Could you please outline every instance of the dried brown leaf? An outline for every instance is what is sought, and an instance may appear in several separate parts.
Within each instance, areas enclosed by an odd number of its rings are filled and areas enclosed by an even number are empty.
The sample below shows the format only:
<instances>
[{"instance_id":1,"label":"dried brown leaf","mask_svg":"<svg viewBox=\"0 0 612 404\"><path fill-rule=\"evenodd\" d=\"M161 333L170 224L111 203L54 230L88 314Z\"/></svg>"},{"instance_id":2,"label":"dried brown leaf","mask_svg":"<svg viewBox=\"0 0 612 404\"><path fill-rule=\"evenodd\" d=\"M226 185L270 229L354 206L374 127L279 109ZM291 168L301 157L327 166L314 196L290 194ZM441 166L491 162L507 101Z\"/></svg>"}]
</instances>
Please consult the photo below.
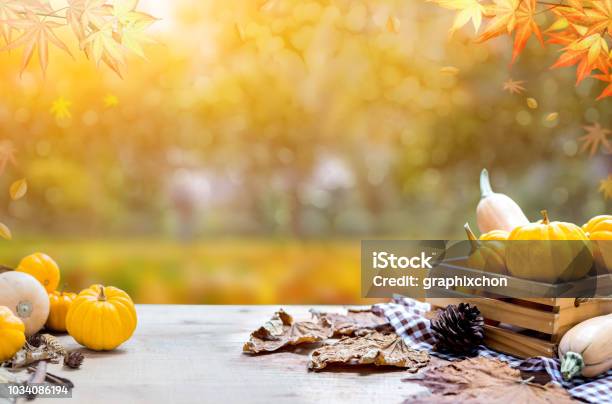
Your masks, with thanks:
<instances>
[{"instance_id":1,"label":"dried brown leaf","mask_svg":"<svg viewBox=\"0 0 612 404\"><path fill-rule=\"evenodd\" d=\"M428 370L415 378L407 378L402 380L417 383L429 389L432 395L408 399L405 403L453 403L457 402L468 403L498 403L521 402L537 404L542 403L548 403L563 404L572 402L571 398L563 388L551 383L544 385L529 382L521 379L520 371L511 367L507 363L482 357L478 357L455 362Z\"/></svg>"},{"instance_id":2,"label":"dried brown leaf","mask_svg":"<svg viewBox=\"0 0 612 404\"><path fill-rule=\"evenodd\" d=\"M21 198L26 194L27 190L27 182L25 178L13 182L10 187L9 190L10 197L14 200L20 199Z\"/></svg>"},{"instance_id":3,"label":"dried brown leaf","mask_svg":"<svg viewBox=\"0 0 612 404\"><path fill-rule=\"evenodd\" d=\"M429 363L429 356L427 352L413 349L407 346L401 337L395 334L372 333L361 337L345 337L333 344L323 346L313 351L310 357L309 368L313 370L320 370L325 368L330 364L365 365L373 364L379 366L393 366L405 368L411 372L415 372Z\"/></svg>"},{"instance_id":4,"label":"dried brown leaf","mask_svg":"<svg viewBox=\"0 0 612 404\"><path fill-rule=\"evenodd\" d=\"M362 336L377 331L385 334L394 332L393 328L384 316L379 315L375 313L370 309L362 310L349 309L347 314L318 312L311 309L312 315L320 321L329 325L332 329L335 336Z\"/></svg>"},{"instance_id":5,"label":"dried brown leaf","mask_svg":"<svg viewBox=\"0 0 612 404\"><path fill-rule=\"evenodd\" d=\"M294 322L291 316L282 309L275 313L273 317L261 327L252 333L249 341L244 344L243 348L243 352L251 353L270 352L275 351L285 346L306 343L318 342L329 338L332 334L331 328L321 323L307 322Z\"/></svg>"}]
</instances>

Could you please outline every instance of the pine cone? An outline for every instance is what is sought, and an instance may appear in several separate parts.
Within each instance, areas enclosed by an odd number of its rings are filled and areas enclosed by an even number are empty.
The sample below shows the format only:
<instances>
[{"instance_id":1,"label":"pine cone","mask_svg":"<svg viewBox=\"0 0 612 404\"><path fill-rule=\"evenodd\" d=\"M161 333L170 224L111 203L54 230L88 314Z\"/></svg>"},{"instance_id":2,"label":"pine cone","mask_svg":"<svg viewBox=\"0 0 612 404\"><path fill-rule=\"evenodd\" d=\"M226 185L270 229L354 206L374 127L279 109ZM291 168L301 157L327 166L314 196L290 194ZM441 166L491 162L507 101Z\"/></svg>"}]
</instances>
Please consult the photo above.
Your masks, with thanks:
<instances>
[{"instance_id":1,"label":"pine cone","mask_svg":"<svg viewBox=\"0 0 612 404\"><path fill-rule=\"evenodd\" d=\"M431 328L437 340L435 349L439 351L444 351L455 354L471 355L475 353L483 341L484 333L484 320L480 312L476 306L471 307L469 304L461 303L458 306L454 305L449 305L444 309L439 311L436 317L431 322Z\"/></svg>"},{"instance_id":2,"label":"pine cone","mask_svg":"<svg viewBox=\"0 0 612 404\"><path fill-rule=\"evenodd\" d=\"M84 357L82 353L74 351L64 356L64 365L70 368L74 369L78 369L81 365L84 359Z\"/></svg>"},{"instance_id":3,"label":"pine cone","mask_svg":"<svg viewBox=\"0 0 612 404\"><path fill-rule=\"evenodd\" d=\"M39 348L44 342L43 335L38 333L27 337L27 340L28 344L35 348Z\"/></svg>"}]
</instances>

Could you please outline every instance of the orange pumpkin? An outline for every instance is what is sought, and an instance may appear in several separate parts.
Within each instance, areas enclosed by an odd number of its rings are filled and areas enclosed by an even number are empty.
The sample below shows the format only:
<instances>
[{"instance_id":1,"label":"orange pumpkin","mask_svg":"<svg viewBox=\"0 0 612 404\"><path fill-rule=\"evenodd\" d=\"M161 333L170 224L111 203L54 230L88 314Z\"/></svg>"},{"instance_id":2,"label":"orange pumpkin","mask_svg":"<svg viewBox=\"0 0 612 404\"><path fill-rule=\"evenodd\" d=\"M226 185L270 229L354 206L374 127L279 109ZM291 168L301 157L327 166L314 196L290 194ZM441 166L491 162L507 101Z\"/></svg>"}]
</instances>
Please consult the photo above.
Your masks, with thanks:
<instances>
[{"instance_id":1,"label":"orange pumpkin","mask_svg":"<svg viewBox=\"0 0 612 404\"><path fill-rule=\"evenodd\" d=\"M509 242L506 249L506 261L509 272L514 276L526 279L552 283L560 281L570 281L583 278L591 269L593 261L591 246L587 236L581 227L571 223L561 222L550 222L546 211L542 210L543 217L541 221L517 227L509 235Z\"/></svg>"},{"instance_id":2,"label":"orange pumpkin","mask_svg":"<svg viewBox=\"0 0 612 404\"><path fill-rule=\"evenodd\" d=\"M68 311L76 297L76 293L60 292L56 291L49 294L50 304L50 309L49 316L46 323L46 327L52 330L60 332L66 332L66 318Z\"/></svg>"},{"instance_id":3,"label":"orange pumpkin","mask_svg":"<svg viewBox=\"0 0 612 404\"><path fill-rule=\"evenodd\" d=\"M602 271L612 272L612 215L601 215L593 218L583 226L589 237L593 242L593 253L596 264L599 270Z\"/></svg>"},{"instance_id":4,"label":"orange pumpkin","mask_svg":"<svg viewBox=\"0 0 612 404\"><path fill-rule=\"evenodd\" d=\"M46 254L38 252L30 255L22 259L16 271L27 273L37 279L44 287L49 294L56 290L60 280L60 271L56 262Z\"/></svg>"}]
</instances>

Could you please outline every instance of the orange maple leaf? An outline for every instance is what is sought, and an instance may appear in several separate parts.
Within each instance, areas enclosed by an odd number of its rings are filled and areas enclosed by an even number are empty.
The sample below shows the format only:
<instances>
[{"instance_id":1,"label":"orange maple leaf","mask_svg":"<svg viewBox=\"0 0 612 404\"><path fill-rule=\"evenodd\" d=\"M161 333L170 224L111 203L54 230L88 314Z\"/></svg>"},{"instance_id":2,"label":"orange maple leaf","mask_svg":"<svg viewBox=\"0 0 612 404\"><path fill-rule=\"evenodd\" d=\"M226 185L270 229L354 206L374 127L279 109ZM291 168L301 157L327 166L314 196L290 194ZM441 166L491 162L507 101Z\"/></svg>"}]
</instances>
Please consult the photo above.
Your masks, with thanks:
<instances>
[{"instance_id":1,"label":"orange maple leaf","mask_svg":"<svg viewBox=\"0 0 612 404\"><path fill-rule=\"evenodd\" d=\"M584 10L584 18L582 18L588 22L589 29L586 35L591 35L595 33L612 32L612 0L595 0L590 3L590 8Z\"/></svg>"},{"instance_id":2,"label":"orange maple leaf","mask_svg":"<svg viewBox=\"0 0 612 404\"><path fill-rule=\"evenodd\" d=\"M583 37L576 39L563 48L564 52L553 65L552 68L571 66L578 63L576 74L577 79L576 84L580 83L583 79L589 76L593 70L597 69L607 74L610 65L609 52L608 46L605 39L599 34L593 34L587 37ZM564 38L570 40L571 34Z\"/></svg>"},{"instance_id":3,"label":"orange maple leaf","mask_svg":"<svg viewBox=\"0 0 612 404\"><path fill-rule=\"evenodd\" d=\"M508 80L503 83L503 90L507 91L512 94L520 94L524 92L525 90L524 84L527 82L523 81L516 81L511 78L508 79Z\"/></svg>"},{"instance_id":4,"label":"orange maple leaf","mask_svg":"<svg viewBox=\"0 0 612 404\"><path fill-rule=\"evenodd\" d=\"M593 78L594 78L601 81L608 82L607 86L598 97L597 100L600 100L607 97L612 96L612 74L597 74L599 75L594 75Z\"/></svg>"},{"instance_id":5,"label":"orange maple leaf","mask_svg":"<svg viewBox=\"0 0 612 404\"><path fill-rule=\"evenodd\" d=\"M607 138L610 133L612 133L609 129L602 127L598 122L593 125L589 126L584 126L584 128L587 132L587 134L578 138L579 141L583 142L581 152L583 152L590 148L589 153L590 158L598 151L600 147L604 149L607 153L612 153L612 146Z\"/></svg>"},{"instance_id":6,"label":"orange maple leaf","mask_svg":"<svg viewBox=\"0 0 612 404\"><path fill-rule=\"evenodd\" d=\"M533 34L537 37L541 44L544 44L542 34L534 19L536 11L536 0L495 0L495 5L491 7L491 11L495 16L484 32L477 38L477 42L482 42L501 35L515 33L512 57L512 62L514 62L524 48L529 38Z\"/></svg>"}]
</instances>

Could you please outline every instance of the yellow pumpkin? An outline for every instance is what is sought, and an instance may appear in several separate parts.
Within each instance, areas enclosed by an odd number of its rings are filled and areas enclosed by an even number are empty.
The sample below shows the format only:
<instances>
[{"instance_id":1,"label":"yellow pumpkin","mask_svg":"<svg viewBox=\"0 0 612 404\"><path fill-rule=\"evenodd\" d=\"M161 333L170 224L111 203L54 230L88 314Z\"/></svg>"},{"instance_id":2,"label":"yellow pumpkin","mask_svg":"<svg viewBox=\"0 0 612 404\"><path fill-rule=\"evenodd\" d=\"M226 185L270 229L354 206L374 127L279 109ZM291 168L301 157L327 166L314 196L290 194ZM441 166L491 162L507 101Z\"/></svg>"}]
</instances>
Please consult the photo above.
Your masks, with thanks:
<instances>
[{"instance_id":1,"label":"yellow pumpkin","mask_svg":"<svg viewBox=\"0 0 612 404\"><path fill-rule=\"evenodd\" d=\"M1 362L11 359L25 344L25 326L21 320L13 314L9 308L4 306L0 306L0 362Z\"/></svg>"},{"instance_id":2,"label":"yellow pumpkin","mask_svg":"<svg viewBox=\"0 0 612 404\"><path fill-rule=\"evenodd\" d=\"M542 210L543 217L541 221L517 227L509 235L506 251L506 261L509 272L514 276L522 278L551 283L562 281L566 282L583 278L591 269L593 262L590 242L582 228L574 224L565 222L550 222L546 210Z\"/></svg>"},{"instance_id":3,"label":"yellow pumpkin","mask_svg":"<svg viewBox=\"0 0 612 404\"><path fill-rule=\"evenodd\" d=\"M528 224L529 221L518 204L507 195L493 192L491 187L487 170L483 169L481 173L480 179L481 199L477 207L477 223L482 234L494 230L512 231L515 227Z\"/></svg>"},{"instance_id":4,"label":"yellow pumpkin","mask_svg":"<svg viewBox=\"0 0 612 404\"><path fill-rule=\"evenodd\" d=\"M468 257L467 263L470 268L482 270L488 272L500 274L506 274L505 255L505 246L503 242L492 240L478 241L475 235L472 231L468 223L463 225L471 245L471 250Z\"/></svg>"},{"instance_id":5,"label":"yellow pumpkin","mask_svg":"<svg viewBox=\"0 0 612 404\"><path fill-rule=\"evenodd\" d=\"M508 231L500 230L493 230L483 234L479 237L479 240L485 241L489 241L493 240L498 241L502 241L507 240L510 233Z\"/></svg>"},{"instance_id":6,"label":"yellow pumpkin","mask_svg":"<svg viewBox=\"0 0 612 404\"><path fill-rule=\"evenodd\" d=\"M601 215L593 218L583 226L583 228L593 242L593 255L598 268L602 271L612 272L612 215Z\"/></svg>"},{"instance_id":7,"label":"yellow pumpkin","mask_svg":"<svg viewBox=\"0 0 612 404\"><path fill-rule=\"evenodd\" d=\"M60 332L66 332L66 318L68 311L76 297L76 293L60 292L56 291L49 294L50 304L50 309L49 316L46 323L46 327L52 330Z\"/></svg>"},{"instance_id":8,"label":"yellow pumpkin","mask_svg":"<svg viewBox=\"0 0 612 404\"><path fill-rule=\"evenodd\" d=\"M130 338L137 327L137 314L132 300L126 292L114 287L107 287L100 285L94 285L89 288L81 291L71 305L66 318L66 327L68 332L78 343L96 351L113 350Z\"/></svg>"},{"instance_id":9,"label":"yellow pumpkin","mask_svg":"<svg viewBox=\"0 0 612 404\"><path fill-rule=\"evenodd\" d=\"M17 271L29 274L36 278L44 287L49 294L56 290L60 280L60 271L56 262L49 256L43 253L34 253L22 259L17 269Z\"/></svg>"},{"instance_id":10,"label":"yellow pumpkin","mask_svg":"<svg viewBox=\"0 0 612 404\"><path fill-rule=\"evenodd\" d=\"M586 223L582 226L583 230L587 233L591 233L598 227L601 222L609 220L612 220L612 215L600 215L592 218Z\"/></svg>"}]
</instances>

